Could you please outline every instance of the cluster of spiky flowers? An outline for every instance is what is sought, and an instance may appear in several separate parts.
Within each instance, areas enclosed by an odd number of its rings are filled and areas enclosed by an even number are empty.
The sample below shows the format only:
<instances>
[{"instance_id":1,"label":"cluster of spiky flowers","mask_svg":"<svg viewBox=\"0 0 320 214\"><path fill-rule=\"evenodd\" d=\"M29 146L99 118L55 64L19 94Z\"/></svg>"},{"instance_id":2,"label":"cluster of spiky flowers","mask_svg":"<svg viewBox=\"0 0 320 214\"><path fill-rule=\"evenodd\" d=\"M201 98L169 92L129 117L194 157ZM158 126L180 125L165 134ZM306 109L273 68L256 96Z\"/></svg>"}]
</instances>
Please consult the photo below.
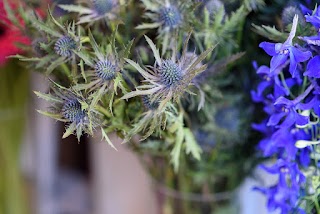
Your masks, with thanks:
<instances>
[{"instance_id":1,"label":"cluster of spiky flowers","mask_svg":"<svg viewBox=\"0 0 320 214\"><path fill-rule=\"evenodd\" d=\"M262 79L256 91L252 91L252 97L255 102L261 102L264 106L264 110L268 117L260 124L254 124L253 127L264 134L265 138L260 142L259 147L265 157L276 158L275 163L271 166L261 166L268 172L279 176L278 182L274 185L270 187L263 187L257 188L268 196L268 208L271 210L279 210L283 213L320 213L319 200L319 146L320 142L319 123L320 111L319 88L319 66L320 62L319 49L319 35L313 36L298 36L298 28L302 33L309 32L319 33L320 8L319 7L312 11L304 10L305 14L305 20L298 22L298 15L294 16L290 34L284 43L277 43L263 42L259 45L268 55L272 56L269 67L264 65L256 69ZM300 25L305 21L313 25Z\"/></svg>"},{"instance_id":2,"label":"cluster of spiky flowers","mask_svg":"<svg viewBox=\"0 0 320 214\"><path fill-rule=\"evenodd\" d=\"M52 87L49 94L35 93L52 104L50 111L39 111L44 114L66 123L66 131L63 137L75 134L79 140L82 134L94 135L94 130L101 130L103 139L115 148L106 134L115 132L126 141L134 142L138 139L148 145L149 140L158 139L163 142L166 153L177 171L181 158L181 151L191 155L196 161L200 159L201 147L194 134L193 120L191 114L196 114L200 109L204 109L206 117L212 117L210 109L214 108L204 100L221 96L218 89L213 86L215 81L212 71L223 71L227 64L241 57L236 46L231 46L224 52L213 49L221 42L219 39L213 40L204 36L215 28L218 35L229 34L229 43L237 43L233 35L235 26L244 21L245 15L240 13L245 9L238 9L236 13L220 12L214 8L216 4L223 10L223 4L216 0L211 2L165 0L161 1L145 0L139 2L118 0L93 0L88 2L78 1L72 5L57 5L67 13L56 19L49 9L47 20L31 14L27 27L28 33L32 38L32 57L16 56L21 60L31 62L32 68L50 75ZM140 25L134 28L143 17L154 23ZM202 16L204 23L195 19L196 14ZM144 36L146 27L151 38ZM211 119L202 121L210 123L215 120ZM207 11L205 18L200 11Z\"/></svg>"},{"instance_id":3,"label":"cluster of spiky flowers","mask_svg":"<svg viewBox=\"0 0 320 214\"><path fill-rule=\"evenodd\" d=\"M99 20L104 20L107 22L109 21L117 18L117 14L119 9L119 1L117 0L90 0L92 1L87 1L85 2L86 6L80 5L82 4L74 5L59 5L59 7L66 11L78 13L80 17L77 23L77 24L88 23L92 23Z\"/></svg>"}]
</instances>

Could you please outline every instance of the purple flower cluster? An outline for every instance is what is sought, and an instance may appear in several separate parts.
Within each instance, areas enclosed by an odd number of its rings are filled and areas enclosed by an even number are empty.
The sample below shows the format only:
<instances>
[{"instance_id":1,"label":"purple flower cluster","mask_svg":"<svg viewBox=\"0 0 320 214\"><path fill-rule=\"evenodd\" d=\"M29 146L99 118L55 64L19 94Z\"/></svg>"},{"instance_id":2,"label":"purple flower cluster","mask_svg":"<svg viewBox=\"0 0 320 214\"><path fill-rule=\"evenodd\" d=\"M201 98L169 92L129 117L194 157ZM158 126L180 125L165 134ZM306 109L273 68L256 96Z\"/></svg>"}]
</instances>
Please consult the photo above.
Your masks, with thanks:
<instances>
[{"instance_id":1,"label":"purple flower cluster","mask_svg":"<svg viewBox=\"0 0 320 214\"><path fill-rule=\"evenodd\" d=\"M264 112L267 114L267 118L260 124L253 124L253 128L262 133L265 137L260 142L258 146L264 157L270 158L275 160L272 167L262 166L267 172L278 175L278 182L274 186L256 188L268 196L268 207L270 211L275 210L279 210L283 213L305 213L305 207L299 205L303 197L309 194L307 190L308 186L307 181L309 176L304 173L313 163L318 170L318 160L310 161L320 139L320 127L319 123L320 111L320 18L320 6L312 13L305 15L306 21L312 24L319 33L315 36L305 37L297 37L296 32L298 21L298 15L294 17L291 31L287 39L284 43L277 43L263 42L259 45L267 54L271 56L270 67L263 65L258 68L255 62L254 65L261 80L256 90L251 92L252 98L255 102L262 103ZM300 43L298 44L293 42L294 40Z\"/></svg>"}]
</instances>

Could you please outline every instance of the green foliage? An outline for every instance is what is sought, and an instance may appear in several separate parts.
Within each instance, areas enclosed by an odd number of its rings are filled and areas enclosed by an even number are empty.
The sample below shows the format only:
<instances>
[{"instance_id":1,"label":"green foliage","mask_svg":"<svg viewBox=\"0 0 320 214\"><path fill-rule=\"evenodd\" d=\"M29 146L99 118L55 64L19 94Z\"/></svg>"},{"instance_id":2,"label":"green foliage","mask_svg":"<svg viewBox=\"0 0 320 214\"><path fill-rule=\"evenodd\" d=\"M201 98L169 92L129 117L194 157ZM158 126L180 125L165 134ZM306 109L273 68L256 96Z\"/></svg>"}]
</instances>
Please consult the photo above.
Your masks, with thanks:
<instances>
[{"instance_id":1,"label":"green foliage","mask_svg":"<svg viewBox=\"0 0 320 214\"><path fill-rule=\"evenodd\" d=\"M134 1L117 1L111 11L98 15L96 9L86 2L70 5L59 5L67 14L57 19L49 8L47 18L42 18L19 11L26 22L26 29L33 42L27 49L28 56L14 55L33 69L43 73L50 78L51 89L49 93L35 92L38 97L50 103L53 107L48 110L39 110L40 113L66 123L66 128L63 138L75 133L78 139L84 134L94 135L95 130L101 132L102 140L115 150L116 148L108 137L108 133L115 132L133 147L153 153L161 152L173 166L175 173L189 161L201 164L205 155L199 139L195 135L198 127L205 127L216 134L221 142L232 141L238 134L230 134L227 140L218 134L228 135L228 131L218 126L214 118L215 113L226 103L225 96L221 91L225 87L238 90L232 83L231 66L244 55L239 46L243 34L242 29L247 15L262 5L262 1L244 1L232 11L224 10L230 6L225 3L224 8L213 15L203 4L192 1L165 1L143 0L138 4ZM174 15L177 20L172 20L169 12L176 9L179 13ZM167 61L176 66L166 67ZM14 23L14 15L10 15Z\"/></svg>"}]
</instances>

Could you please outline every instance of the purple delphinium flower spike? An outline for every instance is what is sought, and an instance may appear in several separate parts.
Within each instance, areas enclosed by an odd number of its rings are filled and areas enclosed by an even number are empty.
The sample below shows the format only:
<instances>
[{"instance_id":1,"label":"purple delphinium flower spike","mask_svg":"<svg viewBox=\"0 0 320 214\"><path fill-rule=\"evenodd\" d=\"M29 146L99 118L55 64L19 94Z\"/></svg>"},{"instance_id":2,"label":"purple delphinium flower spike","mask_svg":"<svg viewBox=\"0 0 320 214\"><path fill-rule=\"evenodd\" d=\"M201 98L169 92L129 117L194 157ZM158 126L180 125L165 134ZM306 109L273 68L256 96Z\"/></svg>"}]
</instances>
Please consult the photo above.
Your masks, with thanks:
<instances>
[{"instance_id":1,"label":"purple delphinium flower spike","mask_svg":"<svg viewBox=\"0 0 320 214\"><path fill-rule=\"evenodd\" d=\"M276 43L264 42L260 43L259 47L263 48L268 55L272 56L272 58L270 64L270 72L273 72L285 66L286 61L290 58L290 65L289 70L292 76L296 76L296 71L298 63L303 62L309 59L312 55L310 51L306 51L304 52L300 50L297 47L293 46L292 41L295 36L298 20L298 16L296 15L293 20L293 24L288 39L283 43Z\"/></svg>"}]
</instances>

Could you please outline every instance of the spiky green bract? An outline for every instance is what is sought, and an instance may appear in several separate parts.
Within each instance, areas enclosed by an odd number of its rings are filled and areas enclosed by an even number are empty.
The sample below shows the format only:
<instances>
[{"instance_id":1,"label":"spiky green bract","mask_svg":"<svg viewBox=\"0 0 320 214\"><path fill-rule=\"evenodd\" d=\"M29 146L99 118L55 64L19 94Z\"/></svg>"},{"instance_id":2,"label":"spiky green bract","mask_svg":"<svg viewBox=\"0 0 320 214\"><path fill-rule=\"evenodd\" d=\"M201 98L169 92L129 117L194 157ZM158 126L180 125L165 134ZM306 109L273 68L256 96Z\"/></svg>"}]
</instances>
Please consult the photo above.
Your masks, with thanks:
<instances>
[{"instance_id":1,"label":"spiky green bract","mask_svg":"<svg viewBox=\"0 0 320 214\"><path fill-rule=\"evenodd\" d=\"M211 12L212 8L208 7L203 7L199 15L201 17L195 27L194 32L195 30L194 36L198 47L202 50L212 46L217 45L215 52L211 53L219 59L229 56L235 51L233 50L239 49L238 43L240 44L241 37L237 37L238 32L242 27L244 23L246 16L249 14L250 10L247 10L244 5L240 7L235 11L227 15L222 4L220 11Z\"/></svg>"},{"instance_id":2,"label":"spiky green bract","mask_svg":"<svg viewBox=\"0 0 320 214\"><path fill-rule=\"evenodd\" d=\"M118 0L91 0L91 2L89 1L84 1L83 6L82 4L76 5L59 5L60 8L69 12L74 12L79 14L80 16L79 20L78 20L77 24L87 23L91 23L104 19L108 21L116 19L119 9L120 4Z\"/></svg>"},{"instance_id":3,"label":"spiky green bract","mask_svg":"<svg viewBox=\"0 0 320 214\"><path fill-rule=\"evenodd\" d=\"M189 88L193 85L192 82L194 78L206 69L206 65L202 65L201 63L205 58L213 49L211 47L199 55L194 54L191 59L187 53L188 43L191 33L190 33L185 42L182 53L178 58L177 49L175 47L171 59L161 59L160 54L154 43L146 36L146 39L153 52L155 58L155 62L154 66L142 66L129 59L125 60L136 69L144 78L143 85L137 86L135 91L130 92L124 95L121 99L128 99L137 96L141 96L145 95L149 96L152 101L158 100L160 104L158 109L161 111L165 108L166 104L172 100L177 101L186 93L190 93Z\"/></svg>"},{"instance_id":4,"label":"spiky green bract","mask_svg":"<svg viewBox=\"0 0 320 214\"><path fill-rule=\"evenodd\" d=\"M51 109L48 111L43 111L39 110L39 113L50 117L60 121L65 122L66 126L66 130L62 137L65 138L72 134L76 135L79 142L82 134L84 133L92 135L94 130L100 123L100 114L95 110L95 106L93 104L92 106L93 98L87 97L80 91L77 91L72 88L66 88L56 83L52 83L55 84L51 87L52 93L44 94L39 92L35 92L38 97L47 100L51 105Z\"/></svg>"},{"instance_id":5,"label":"spiky green bract","mask_svg":"<svg viewBox=\"0 0 320 214\"><path fill-rule=\"evenodd\" d=\"M99 41L100 47L97 43L90 30L89 33L90 44L91 46L89 52L85 51L75 52L83 61L86 65L88 69L83 72L83 76L86 82L75 86L77 89L89 91L89 92L96 91L101 91L98 96L102 96L107 93L107 98L110 102L109 103L109 109L112 114L112 105L115 97L120 89L122 93L127 93L128 88L123 78L124 64L124 58L128 58L133 41L129 42L123 49L118 50L116 46L116 41L115 36L117 32L117 28L111 36L109 43L105 43L104 41Z\"/></svg>"},{"instance_id":6,"label":"spiky green bract","mask_svg":"<svg viewBox=\"0 0 320 214\"><path fill-rule=\"evenodd\" d=\"M150 20L151 22L144 23L137 26L137 29L158 29L158 39L161 39L162 47L162 54L164 54L167 50L169 42L174 35L181 29L186 29L190 28L190 24L195 20L194 11L193 11L197 4L190 0L180 0L176 1L172 0L141 0L143 4L147 11L144 15L146 19Z\"/></svg>"},{"instance_id":7,"label":"spiky green bract","mask_svg":"<svg viewBox=\"0 0 320 214\"><path fill-rule=\"evenodd\" d=\"M17 56L20 60L33 62L33 66L32 69L35 69L48 75L58 67L65 64L71 64L75 62L75 56L74 51L81 49L80 32L80 26L77 30L74 22L69 23L65 26L58 22L52 15L50 10L47 11L49 15L46 21L44 21L40 18L34 15L29 15L32 22L32 27L38 31L38 39L36 36L33 42L33 51L37 57L30 58L23 56ZM72 72L67 68L68 75L72 76L71 75Z\"/></svg>"}]
</instances>

